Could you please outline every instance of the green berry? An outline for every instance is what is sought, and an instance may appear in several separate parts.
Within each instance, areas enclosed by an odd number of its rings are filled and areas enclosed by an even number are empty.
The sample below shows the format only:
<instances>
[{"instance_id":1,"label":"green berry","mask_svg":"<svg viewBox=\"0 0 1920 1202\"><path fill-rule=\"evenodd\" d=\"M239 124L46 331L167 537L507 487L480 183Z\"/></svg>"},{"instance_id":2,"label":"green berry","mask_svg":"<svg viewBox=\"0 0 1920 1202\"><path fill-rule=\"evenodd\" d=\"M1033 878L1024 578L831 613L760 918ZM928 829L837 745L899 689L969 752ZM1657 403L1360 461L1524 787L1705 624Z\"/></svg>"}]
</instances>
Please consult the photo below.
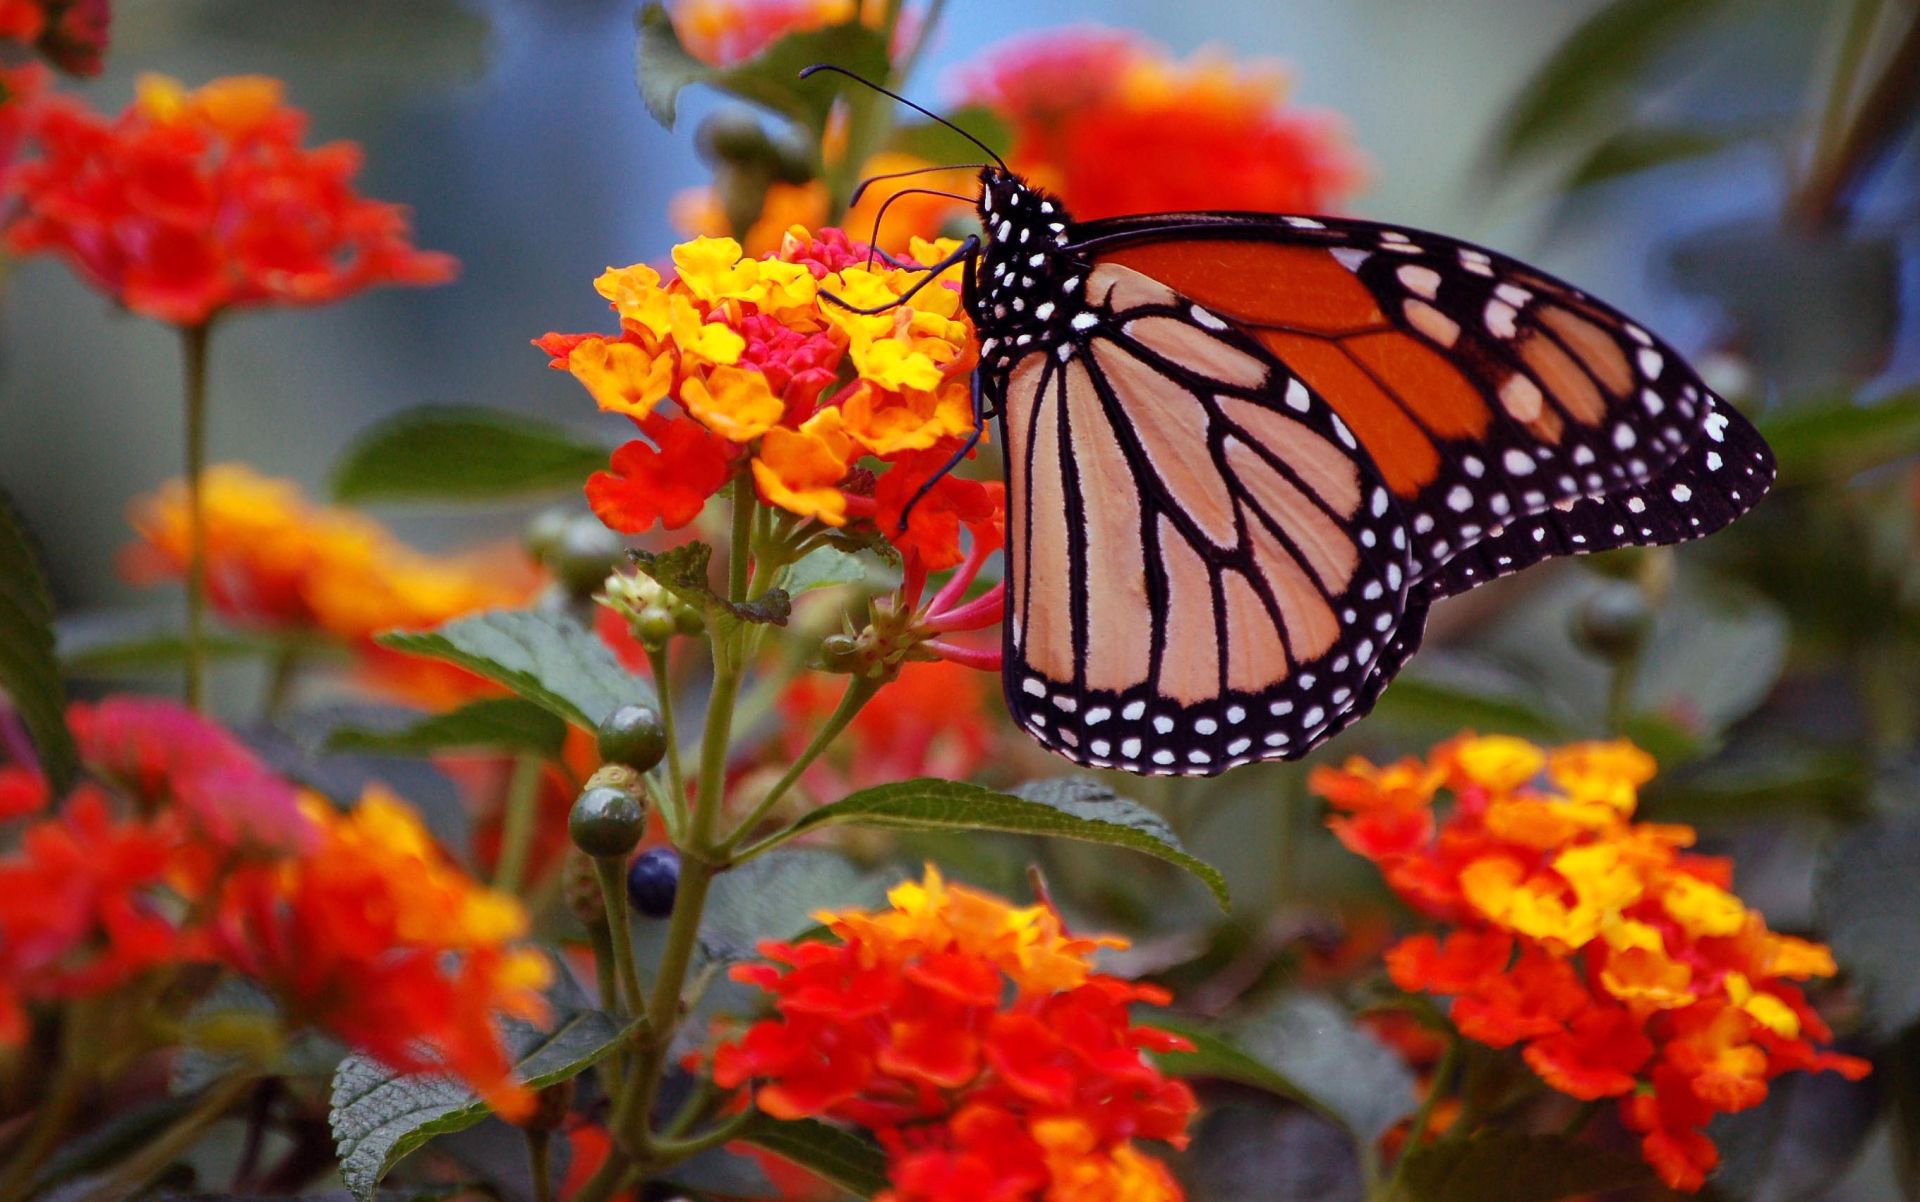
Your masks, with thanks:
<instances>
[{"instance_id":1,"label":"green berry","mask_svg":"<svg viewBox=\"0 0 1920 1202\"><path fill-rule=\"evenodd\" d=\"M577 597L585 598L602 588L623 556L625 545L620 536L590 517L578 516L569 521L547 561L549 567L568 592Z\"/></svg>"},{"instance_id":2,"label":"green berry","mask_svg":"<svg viewBox=\"0 0 1920 1202\"><path fill-rule=\"evenodd\" d=\"M667 736L660 714L650 705L635 703L618 707L603 720L597 731L597 747L602 761L624 765L640 772L649 771L661 761L666 751Z\"/></svg>"},{"instance_id":3,"label":"green berry","mask_svg":"<svg viewBox=\"0 0 1920 1202\"><path fill-rule=\"evenodd\" d=\"M678 626L669 610L661 606L648 606L633 617L630 624L634 634L645 646L657 648L663 645L678 632Z\"/></svg>"},{"instance_id":4,"label":"green berry","mask_svg":"<svg viewBox=\"0 0 1920 1202\"><path fill-rule=\"evenodd\" d=\"M820 644L820 655L823 666L832 672L850 672L856 669L860 644L855 636L841 633L827 636Z\"/></svg>"},{"instance_id":5,"label":"green berry","mask_svg":"<svg viewBox=\"0 0 1920 1202\"><path fill-rule=\"evenodd\" d=\"M630 853L645 833L646 817L644 805L636 795L626 790L609 786L594 786L583 791L576 800L569 816L569 831L573 842L581 851L598 858L624 857Z\"/></svg>"}]
</instances>

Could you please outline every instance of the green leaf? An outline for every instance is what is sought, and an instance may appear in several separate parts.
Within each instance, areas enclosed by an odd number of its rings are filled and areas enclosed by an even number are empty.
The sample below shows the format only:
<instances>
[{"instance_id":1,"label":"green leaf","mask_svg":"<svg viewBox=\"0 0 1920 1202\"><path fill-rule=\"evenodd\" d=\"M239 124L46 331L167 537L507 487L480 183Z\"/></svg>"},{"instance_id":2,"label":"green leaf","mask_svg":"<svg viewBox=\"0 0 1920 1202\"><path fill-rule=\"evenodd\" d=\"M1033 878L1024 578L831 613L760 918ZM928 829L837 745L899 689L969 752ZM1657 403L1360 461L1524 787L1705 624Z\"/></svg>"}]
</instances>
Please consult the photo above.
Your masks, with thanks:
<instances>
[{"instance_id":1,"label":"green leaf","mask_svg":"<svg viewBox=\"0 0 1920 1202\"><path fill-rule=\"evenodd\" d=\"M1675 163L1717 154L1738 140L1737 133L1680 126L1642 125L1619 130L1588 152L1566 179L1566 188L1571 189L1592 186Z\"/></svg>"},{"instance_id":2,"label":"green leaf","mask_svg":"<svg viewBox=\"0 0 1920 1202\"><path fill-rule=\"evenodd\" d=\"M57 795L64 793L78 771L77 751L65 721L66 696L54 650L53 601L31 539L4 493L0 493L0 691L6 694L30 734L42 769Z\"/></svg>"},{"instance_id":3,"label":"green leaf","mask_svg":"<svg viewBox=\"0 0 1920 1202\"><path fill-rule=\"evenodd\" d=\"M643 99L653 117L670 130L676 117L678 92L694 83L704 83L777 112L817 134L825 129L827 116L846 81L837 77L800 80L799 71L816 63L832 63L874 80L886 79L891 68L884 34L855 20L835 26L783 36L750 60L725 68L710 67L692 56L680 41L663 4L651 3L637 17L636 73Z\"/></svg>"},{"instance_id":4,"label":"green leaf","mask_svg":"<svg viewBox=\"0 0 1920 1202\"><path fill-rule=\"evenodd\" d=\"M1856 829L1832 845L1815 881L1815 896L1828 942L1840 964L1861 983L1873 1028L1888 1037L1920 1019L1920 814L1898 814Z\"/></svg>"},{"instance_id":5,"label":"green leaf","mask_svg":"<svg viewBox=\"0 0 1920 1202\"><path fill-rule=\"evenodd\" d=\"M1293 992L1217 1034L1176 1020L1156 1018L1151 1021L1194 1040L1196 1052L1160 1055L1160 1064L1181 1075L1226 1079L1303 1102L1340 1124L1363 1146L1369 1146L1413 1111L1417 1103L1412 1075L1393 1052L1354 1023L1346 1011L1321 996Z\"/></svg>"},{"instance_id":6,"label":"green leaf","mask_svg":"<svg viewBox=\"0 0 1920 1202\"><path fill-rule=\"evenodd\" d=\"M936 164L976 162L981 158L981 149L943 125L928 121L902 124L896 127L889 142L889 149ZM998 154L1008 154L1013 141L1013 130L1007 120L989 108L979 105L969 105L943 114L955 125L967 131ZM955 172L954 179L962 178Z\"/></svg>"},{"instance_id":7,"label":"green leaf","mask_svg":"<svg viewBox=\"0 0 1920 1202\"><path fill-rule=\"evenodd\" d=\"M335 468L331 487L337 500L353 502L400 500L489 500L580 489L589 473L604 467L610 452L604 445L577 437L560 425L501 411L473 407L429 406L403 412L362 433Z\"/></svg>"},{"instance_id":8,"label":"green leaf","mask_svg":"<svg viewBox=\"0 0 1920 1202\"><path fill-rule=\"evenodd\" d=\"M566 735L566 722L545 707L517 698L490 698L474 702L448 713L431 715L396 730L346 726L332 731L326 742L328 751L362 751L386 754L428 754L451 749L490 748L557 758Z\"/></svg>"},{"instance_id":9,"label":"green leaf","mask_svg":"<svg viewBox=\"0 0 1920 1202\"><path fill-rule=\"evenodd\" d=\"M862 790L807 815L790 830L789 835L836 823L899 830L928 831L964 831L983 830L1071 839L1131 848L1184 868L1208 886L1223 911L1231 906L1225 879L1215 868L1188 854L1164 819L1137 803L1117 796L1104 785L1086 778L1063 778L1033 783L1011 794L961 782L924 778Z\"/></svg>"},{"instance_id":10,"label":"green leaf","mask_svg":"<svg viewBox=\"0 0 1920 1202\"><path fill-rule=\"evenodd\" d=\"M1920 454L1920 388L1910 388L1862 405L1843 397L1815 406L1793 408L1768 416L1759 427L1776 456L1783 484L1813 484L1846 479L1856 474Z\"/></svg>"},{"instance_id":11,"label":"green leaf","mask_svg":"<svg viewBox=\"0 0 1920 1202\"><path fill-rule=\"evenodd\" d=\"M783 1122L759 1115L745 1129L739 1137L815 1173L863 1198L870 1198L887 1187L886 1155L876 1142L844 1129L813 1120Z\"/></svg>"},{"instance_id":12,"label":"green leaf","mask_svg":"<svg viewBox=\"0 0 1920 1202\"><path fill-rule=\"evenodd\" d=\"M498 684L569 722L592 731L617 706L654 699L650 683L626 671L603 642L571 618L561 614L530 610L499 610L461 618L427 631L386 631L375 640L388 648L454 663Z\"/></svg>"},{"instance_id":13,"label":"green leaf","mask_svg":"<svg viewBox=\"0 0 1920 1202\"><path fill-rule=\"evenodd\" d=\"M1383 692L1374 712L1374 719L1452 732L1463 729L1503 733L1550 742L1569 736L1571 724L1555 714L1552 700L1527 682L1482 663L1436 648L1421 656Z\"/></svg>"},{"instance_id":14,"label":"green leaf","mask_svg":"<svg viewBox=\"0 0 1920 1202\"><path fill-rule=\"evenodd\" d=\"M382 1177L400 1160L437 1135L472 1127L490 1115L490 1108L462 1084L443 1076L398 1074L377 1061L357 1053L343 1061L334 1075L329 1119L344 1182L362 1202L370 1198ZM569 1013L552 1032L542 1032L522 1022L505 1023L506 1041L515 1060L514 1077L531 1088L541 1088L575 1077L615 1050L629 1033L611 1017L598 1011Z\"/></svg>"},{"instance_id":15,"label":"green leaf","mask_svg":"<svg viewBox=\"0 0 1920 1202\"><path fill-rule=\"evenodd\" d=\"M88 619L75 623L61 622L57 627L57 648L62 667L71 674L113 676L179 669L186 659L185 634L165 629L130 634L120 622L107 627ZM234 631L211 631L203 640L203 651L208 661L235 659L266 659L291 653L309 657L338 657L343 653L339 642L303 632L261 633Z\"/></svg>"},{"instance_id":16,"label":"green leaf","mask_svg":"<svg viewBox=\"0 0 1920 1202\"><path fill-rule=\"evenodd\" d=\"M1669 43L1720 8L1721 0L1610 0L1570 34L1526 83L1496 133L1496 155L1502 165L1509 165L1620 107L1618 102Z\"/></svg>"},{"instance_id":17,"label":"green leaf","mask_svg":"<svg viewBox=\"0 0 1920 1202\"><path fill-rule=\"evenodd\" d=\"M813 550L792 565L783 584L784 591L790 596L798 596L811 590L849 584L865 583L868 576L867 565L858 556L827 545Z\"/></svg>"},{"instance_id":18,"label":"green leaf","mask_svg":"<svg viewBox=\"0 0 1920 1202\"><path fill-rule=\"evenodd\" d=\"M785 589L774 588L750 603L734 603L713 590L708 580L712 548L703 542L695 541L661 552L634 549L627 553L637 568L683 600L703 605L742 622L784 625L791 614L790 595Z\"/></svg>"},{"instance_id":19,"label":"green leaf","mask_svg":"<svg viewBox=\"0 0 1920 1202\"><path fill-rule=\"evenodd\" d=\"M1421 1147L1410 1154L1404 1180L1411 1202L1483 1202L1494 1197L1506 1202L1550 1202L1575 1195L1592 1194L1650 1184L1653 1174L1643 1161L1564 1136L1502 1132L1467 1140L1445 1141Z\"/></svg>"},{"instance_id":20,"label":"green leaf","mask_svg":"<svg viewBox=\"0 0 1920 1202\"><path fill-rule=\"evenodd\" d=\"M797 937L816 927L815 912L828 908L862 908L882 903L887 888L880 874L865 872L841 855L824 849L803 848L782 850L748 861L715 877L701 927L701 946L708 956L729 961L751 956L758 942L768 939L786 940Z\"/></svg>"}]
</instances>

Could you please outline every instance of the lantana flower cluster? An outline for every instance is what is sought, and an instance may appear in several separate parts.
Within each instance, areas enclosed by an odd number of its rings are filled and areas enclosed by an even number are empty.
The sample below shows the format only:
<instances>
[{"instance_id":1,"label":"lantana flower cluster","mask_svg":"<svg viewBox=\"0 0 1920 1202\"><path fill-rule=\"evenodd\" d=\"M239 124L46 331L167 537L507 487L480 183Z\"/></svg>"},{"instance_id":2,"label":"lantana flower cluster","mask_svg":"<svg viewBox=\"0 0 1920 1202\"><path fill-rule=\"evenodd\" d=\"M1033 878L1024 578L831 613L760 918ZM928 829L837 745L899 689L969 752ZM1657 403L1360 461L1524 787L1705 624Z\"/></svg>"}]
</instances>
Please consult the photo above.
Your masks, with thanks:
<instances>
[{"instance_id":1,"label":"lantana flower cluster","mask_svg":"<svg viewBox=\"0 0 1920 1202\"><path fill-rule=\"evenodd\" d=\"M135 101L116 119L96 114L72 97L48 93L25 108L26 133L39 155L17 165L8 182L20 211L6 232L6 247L16 254L53 253L66 260L84 279L138 313L182 326L199 326L226 309L245 306L325 304L382 284L429 285L451 280L457 266L451 256L415 249L404 208L363 198L352 188L362 155L350 142L303 148L306 116L284 102L281 82L257 75L219 79L191 91L170 77L142 76Z\"/></svg>"},{"instance_id":2,"label":"lantana flower cluster","mask_svg":"<svg viewBox=\"0 0 1920 1202\"><path fill-rule=\"evenodd\" d=\"M1135 213L1219 209L1301 213L1334 212L1364 181L1364 168L1336 114L1287 104L1287 74L1275 64L1236 65L1222 56L1204 54L1182 64L1134 33L1090 27L1041 32L1010 40L960 72L962 102L986 106L1011 124L1016 134L1008 160L1037 183L1059 193L1080 220Z\"/></svg>"},{"instance_id":3,"label":"lantana flower cluster","mask_svg":"<svg viewBox=\"0 0 1920 1202\"><path fill-rule=\"evenodd\" d=\"M730 66L752 58L783 37L858 21L878 29L887 8L886 0L675 0L668 7L675 33L687 50L702 61L715 66Z\"/></svg>"},{"instance_id":4,"label":"lantana flower cluster","mask_svg":"<svg viewBox=\"0 0 1920 1202\"><path fill-rule=\"evenodd\" d=\"M891 1159L889 1202L1039 1202L1154 1202L1182 1197L1167 1168L1135 1142L1149 1139L1183 1147L1196 1100L1185 1084L1165 1077L1142 1053L1190 1048L1182 1038L1131 1022L1129 1007L1167 1003L1164 990L1094 972L1094 953L1125 941L1072 936L1049 903L1022 908L945 880L930 866L923 881L902 883L889 893L889 910L825 912L817 916L838 942L765 943L760 950L772 963L738 966L733 976L770 993L777 1013L717 1051L713 1078L728 1089L756 1081L754 1104L775 1118L826 1117L871 1129Z\"/></svg>"},{"instance_id":5,"label":"lantana flower cluster","mask_svg":"<svg viewBox=\"0 0 1920 1202\"><path fill-rule=\"evenodd\" d=\"M74 704L68 715L89 778L60 799L28 764L0 765L0 829L11 826L13 851L0 858L0 1045L19 1045L29 1036L29 1007L120 991L146 974L187 965L217 965L248 975L272 992L290 1022L324 1029L402 1070L445 1070L464 1080L505 1114L525 1114L532 1097L513 1081L495 1022L499 1015L541 1020L549 961L523 943L529 920L518 900L482 887L446 860L411 808L375 787L347 814L277 777L229 732L173 702L114 696L96 704Z\"/></svg>"},{"instance_id":6,"label":"lantana flower cluster","mask_svg":"<svg viewBox=\"0 0 1920 1202\"><path fill-rule=\"evenodd\" d=\"M216 610L238 625L288 631L313 631L330 635L354 646L371 678L395 691L430 704L457 699L471 691L471 677L423 660L392 656L371 644L372 636L385 630L432 627L474 611L526 604L540 585L538 574L519 552L498 551L471 556L432 556L403 545L385 526L354 510L312 504L293 481L265 476L240 463L209 467L203 478L208 595ZM141 539L122 558L123 571L138 584L177 579L188 569L190 537L187 492L183 482L174 481L132 503L129 517Z\"/></svg>"},{"instance_id":7,"label":"lantana flower cluster","mask_svg":"<svg viewBox=\"0 0 1920 1202\"><path fill-rule=\"evenodd\" d=\"M594 511L610 528L629 533L685 527L737 472L748 471L765 503L830 528L867 518L903 552L931 571L963 561L962 528L997 547L1005 504L1001 487L948 475L899 523L912 497L943 466L974 427L968 379L978 355L954 270L903 299L927 278L924 270L889 265L833 229L814 235L796 226L774 254L748 258L732 239L701 237L674 247L671 278L644 264L608 270L595 283L621 320L618 334L547 334L536 343L585 386L602 410L629 417L643 435L615 451L609 471L593 474L585 489ZM913 257L925 265L942 260L954 244L914 242ZM887 308L865 315L846 308Z\"/></svg>"},{"instance_id":8,"label":"lantana flower cluster","mask_svg":"<svg viewBox=\"0 0 1920 1202\"><path fill-rule=\"evenodd\" d=\"M1833 1036L1795 982L1834 975L1836 964L1825 946L1775 932L1733 892L1731 862L1690 852L1696 833L1687 826L1633 822L1639 788L1655 775L1652 758L1625 742L1579 744L1548 750L1514 738L1462 736L1421 759L1380 767L1358 759L1313 773L1312 786L1339 812L1329 823L1344 845L1376 862L1397 894L1446 930L1412 935L1386 953L1390 975L1401 988L1452 997L1451 1018L1461 1034L1495 1048L1520 1047L1526 1063L1554 1090L1585 1101L1617 1099L1622 1122L1641 1136L1643 1155L1669 1186L1697 1190L1719 1157L1703 1129L1715 1114L1743 1111L1766 1098L1769 1081L1788 1071L1832 1070L1857 1079L1869 1070L1865 1061L1821 1049ZM1435 810L1443 789L1454 799L1444 817Z\"/></svg>"}]
</instances>

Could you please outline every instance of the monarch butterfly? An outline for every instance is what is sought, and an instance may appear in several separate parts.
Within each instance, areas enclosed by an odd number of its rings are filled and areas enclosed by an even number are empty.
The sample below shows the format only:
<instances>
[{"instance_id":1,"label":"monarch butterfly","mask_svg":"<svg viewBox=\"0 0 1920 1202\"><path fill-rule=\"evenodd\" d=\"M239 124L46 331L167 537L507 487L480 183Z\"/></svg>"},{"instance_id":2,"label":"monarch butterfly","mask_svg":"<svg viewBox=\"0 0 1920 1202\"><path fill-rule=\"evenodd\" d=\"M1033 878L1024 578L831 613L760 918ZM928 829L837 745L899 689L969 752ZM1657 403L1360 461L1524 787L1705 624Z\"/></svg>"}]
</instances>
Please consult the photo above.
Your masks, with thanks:
<instances>
[{"instance_id":1,"label":"monarch butterfly","mask_svg":"<svg viewBox=\"0 0 1920 1202\"><path fill-rule=\"evenodd\" d=\"M1059 198L1029 184L984 146L977 209L982 228L937 269L964 262L963 299L981 338L974 432L998 418L1009 486L1003 684L1011 714L1042 745L1080 764L1148 774L1211 775L1254 760L1296 758L1365 714L1419 644L1430 604L1549 557L1696 539L1725 526L1760 500L1774 479L1773 456L1757 432L1657 337L1583 291L1508 257L1440 235L1357 220L1250 213L1169 213L1076 222Z\"/></svg>"}]
</instances>

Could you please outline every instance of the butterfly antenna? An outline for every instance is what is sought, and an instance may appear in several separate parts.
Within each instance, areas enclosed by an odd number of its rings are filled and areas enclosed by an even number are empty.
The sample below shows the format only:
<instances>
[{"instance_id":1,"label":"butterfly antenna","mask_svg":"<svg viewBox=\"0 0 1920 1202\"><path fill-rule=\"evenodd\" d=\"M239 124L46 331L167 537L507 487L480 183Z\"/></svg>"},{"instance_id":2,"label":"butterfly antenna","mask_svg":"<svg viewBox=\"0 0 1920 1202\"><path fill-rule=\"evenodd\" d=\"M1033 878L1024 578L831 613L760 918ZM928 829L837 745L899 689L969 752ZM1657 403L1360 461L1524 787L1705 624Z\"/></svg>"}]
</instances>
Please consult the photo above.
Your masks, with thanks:
<instances>
[{"instance_id":1,"label":"butterfly antenna","mask_svg":"<svg viewBox=\"0 0 1920 1202\"><path fill-rule=\"evenodd\" d=\"M858 183L848 201L848 207L856 206L870 186L879 182L937 172L961 170L977 170L989 164L968 163L960 164L932 165L873 175L863 179Z\"/></svg>"},{"instance_id":2,"label":"butterfly antenna","mask_svg":"<svg viewBox=\"0 0 1920 1202\"><path fill-rule=\"evenodd\" d=\"M1010 170L1003 158L980 139L955 123L891 90L848 69L832 64L813 64L801 70L798 75L803 80L823 71L840 74L925 116L962 137L977 147L993 160L1003 170Z\"/></svg>"}]
</instances>

